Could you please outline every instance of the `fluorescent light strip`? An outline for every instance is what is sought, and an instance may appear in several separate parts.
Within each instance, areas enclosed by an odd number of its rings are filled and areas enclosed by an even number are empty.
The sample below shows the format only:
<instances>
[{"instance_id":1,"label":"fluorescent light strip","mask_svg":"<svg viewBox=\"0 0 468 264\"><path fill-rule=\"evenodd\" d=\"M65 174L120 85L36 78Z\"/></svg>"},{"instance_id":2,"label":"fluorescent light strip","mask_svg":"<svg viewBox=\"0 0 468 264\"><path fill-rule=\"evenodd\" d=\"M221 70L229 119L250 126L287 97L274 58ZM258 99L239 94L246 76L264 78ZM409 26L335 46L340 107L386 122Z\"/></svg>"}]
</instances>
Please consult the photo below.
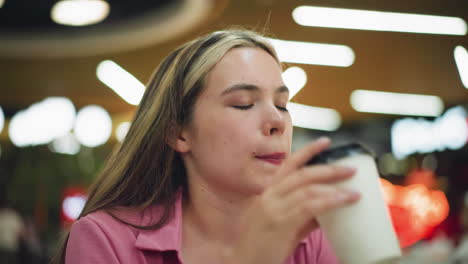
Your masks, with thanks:
<instances>
[{"instance_id":1,"label":"fluorescent light strip","mask_svg":"<svg viewBox=\"0 0 468 264\"><path fill-rule=\"evenodd\" d=\"M363 112L387 114L401 115L420 116L439 116L442 112L444 108L443 102L438 96L423 95L409 94L362 90L356 90L352 92L350 99L352 107L359 112Z\"/></svg>"},{"instance_id":2,"label":"fluorescent light strip","mask_svg":"<svg viewBox=\"0 0 468 264\"><path fill-rule=\"evenodd\" d=\"M289 89L289 100L293 98L305 85L307 82L307 74L302 68L294 66L287 69L282 73L282 77L285 84Z\"/></svg>"},{"instance_id":3,"label":"fluorescent light strip","mask_svg":"<svg viewBox=\"0 0 468 264\"><path fill-rule=\"evenodd\" d=\"M318 130L331 131L338 129L341 123L341 117L339 113L334 109L315 107L289 102L287 107L292 118L293 125L299 127Z\"/></svg>"},{"instance_id":4,"label":"fluorescent light strip","mask_svg":"<svg viewBox=\"0 0 468 264\"><path fill-rule=\"evenodd\" d=\"M454 50L454 54L455 60L461 80L464 86L468 89L468 53L466 49L461 46L457 46Z\"/></svg>"},{"instance_id":5,"label":"fluorescent light strip","mask_svg":"<svg viewBox=\"0 0 468 264\"><path fill-rule=\"evenodd\" d=\"M143 95L145 90L145 86L141 82L128 72L113 61L107 60L100 63L99 64L96 71L98 79L109 87L127 102L133 105L138 105Z\"/></svg>"},{"instance_id":6,"label":"fluorescent light strip","mask_svg":"<svg viewBox=\"0 0 468 264\"><path fill-rule=\"evenodd\" d=\"M293 10L292 15L296 23L305 26L367 30L403 32L433 34L456 35L466 35L467 31L467 24L462 18L456 17L440 16L416 14L400 13L351 9L305 6L299 6Z\"/></svg>"},{"instance_id":7,"label":"fluorescent light strip","mask_svg":"<svg viewBox=\"0 0 468 264\"><path fill-rule=\"evenodd\" d=\"M350 47L342 45L313 43L307 42L291 41L275 39L269 39L273 45L278 54L279 60L283 62L319 65L343 67L350 67L354 62L355 56L353 51Z\"/></svg>"}]
</instances>

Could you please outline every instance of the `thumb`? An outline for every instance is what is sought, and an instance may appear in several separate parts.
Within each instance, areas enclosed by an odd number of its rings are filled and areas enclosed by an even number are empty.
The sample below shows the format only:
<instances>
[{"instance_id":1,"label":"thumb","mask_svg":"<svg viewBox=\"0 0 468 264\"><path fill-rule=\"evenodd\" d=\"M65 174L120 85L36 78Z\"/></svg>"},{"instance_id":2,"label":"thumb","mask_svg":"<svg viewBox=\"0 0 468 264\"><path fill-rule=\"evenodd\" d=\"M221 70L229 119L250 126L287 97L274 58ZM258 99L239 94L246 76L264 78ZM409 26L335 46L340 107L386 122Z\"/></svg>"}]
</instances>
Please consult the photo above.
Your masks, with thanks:
<instances>
[{"instance_id":1,"label":"thumb","mask_svg":"<svg viewBox=\"0 0 468 264\"><path fill-rule=\"evenodd\" d=\"M306 145L306 146L292 154L286 161L281 169L277 175L282 178L281 174L282 175L288 174L302 167L313 157L324 150L329 147L331 140L327 137L321 137L321 138ZM281 179L276 179L279 180Z\"/></svg>"},{"instance_id":2,"label":"thumb","mask_svg":"<svg viewBox=\"0 0 468 264\"><path fill-rule=\"evenodd\" d=\"M327 137L322 137L317 140L307 145L293 154L288 162L287 161L286 167L289 167L291 169L297 169L303 166L312 158L324 150L329 147L331 140Z\"/></svg>"}]
</instances>

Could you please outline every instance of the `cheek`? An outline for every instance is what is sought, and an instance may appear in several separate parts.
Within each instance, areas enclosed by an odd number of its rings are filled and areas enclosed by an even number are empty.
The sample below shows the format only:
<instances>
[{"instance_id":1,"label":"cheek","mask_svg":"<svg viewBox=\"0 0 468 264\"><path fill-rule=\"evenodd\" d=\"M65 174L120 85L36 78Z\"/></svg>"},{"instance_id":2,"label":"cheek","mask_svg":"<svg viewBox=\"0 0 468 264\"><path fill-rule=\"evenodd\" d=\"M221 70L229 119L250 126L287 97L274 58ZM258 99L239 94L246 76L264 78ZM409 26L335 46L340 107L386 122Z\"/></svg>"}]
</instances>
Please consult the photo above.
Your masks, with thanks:
<instances>
[{"instance_id":1,"label":"cheek","mask_svg":"<svg viewBox=\"0 0 468 264\"><path fill-rule=\"evenodd\" d=\"M225 152L223 153L242 151L243 142L244 143L250 142L252 135L252 126L248 124L248 120L239 120L232 116L227 115L219 116L213 115L212 117L205 120L205 131L204 136L210 144L209 144L214 152Z\"/></svg>"},{"instance_id":2,"label":"cheek","mask_svg":"<svg viewBox=\"0 0 468 264\"><path fill-rule=\"evenodd\" d=\"M219 110L205 111L197 117L197 137L194 143L193 148L194 154L200 158L203 156L211 161L216 161L219 165L226 166L234 166L239 162L246 161L242 157L247 158L254 151L255 141L255 125L251 117L247 118L243 115L228 110L230 109L217 109Z\"/></svg>"},{"instance_id":3,"label":"cheek","mask_svg":"<svg viewBox=\"0 0 468 264\"><path fill-rule=\"evenodd\" d=\"M291 144L293 132L293 127L290 117L288 123L288 124L286 128L285 133L287 136L289 140L290 145Z\"/></svg>"}]
</instances>

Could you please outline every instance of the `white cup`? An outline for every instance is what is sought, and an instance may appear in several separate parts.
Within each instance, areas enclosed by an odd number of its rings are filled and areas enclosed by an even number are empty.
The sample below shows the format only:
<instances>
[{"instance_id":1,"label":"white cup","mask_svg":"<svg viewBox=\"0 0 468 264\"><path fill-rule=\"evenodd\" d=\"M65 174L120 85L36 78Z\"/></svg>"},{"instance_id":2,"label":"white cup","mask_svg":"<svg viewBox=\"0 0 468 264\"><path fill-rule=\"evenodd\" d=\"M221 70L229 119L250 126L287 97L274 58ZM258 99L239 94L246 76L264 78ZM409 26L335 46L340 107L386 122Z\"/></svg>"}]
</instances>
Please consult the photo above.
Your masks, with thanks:
<instances>
[{"instance_id":1,"label":"white cup","mask_svg":"<svg viewBox=\"0 0 468 264\"><path fill-rule=\"evenodd\" d=\"M327 163L357 168L355 175L348 180L336 184L347 189L358 191L361 195L361 199L356 203L346 207L330 211L317 217L320 226L342 264L384 264L397 263L401 256L401 250L393 227L388 209L384 201L383 192L379 180L379 176L374 159L371 153L357 143L347 145L325 151L313 159L309 164Z\"/></svg>"}]
</instances>

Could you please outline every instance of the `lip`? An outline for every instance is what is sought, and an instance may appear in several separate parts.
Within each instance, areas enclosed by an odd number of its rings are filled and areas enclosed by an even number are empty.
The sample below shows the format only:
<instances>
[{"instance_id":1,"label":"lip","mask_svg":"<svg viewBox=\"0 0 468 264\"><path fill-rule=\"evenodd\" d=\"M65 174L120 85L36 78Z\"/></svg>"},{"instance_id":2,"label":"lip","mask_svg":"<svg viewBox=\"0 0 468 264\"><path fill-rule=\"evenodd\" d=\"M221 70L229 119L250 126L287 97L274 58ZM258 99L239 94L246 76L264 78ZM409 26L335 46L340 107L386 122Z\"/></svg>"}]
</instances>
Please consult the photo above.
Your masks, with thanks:
<instances>
[{"instance_id":1,"label":"lip","mask_svg":"<svg viewBox=\"0 0 468 264\"><path fill-rule=\"evenodd\" d=\"M277 165L281 164L284 159L285 159L286 154L283 152L276 152L274 153L270 153L268 154L255 156L255 158L259 159L263 161L268 162L272 164Z\"/></svg>"}]
</instances>

